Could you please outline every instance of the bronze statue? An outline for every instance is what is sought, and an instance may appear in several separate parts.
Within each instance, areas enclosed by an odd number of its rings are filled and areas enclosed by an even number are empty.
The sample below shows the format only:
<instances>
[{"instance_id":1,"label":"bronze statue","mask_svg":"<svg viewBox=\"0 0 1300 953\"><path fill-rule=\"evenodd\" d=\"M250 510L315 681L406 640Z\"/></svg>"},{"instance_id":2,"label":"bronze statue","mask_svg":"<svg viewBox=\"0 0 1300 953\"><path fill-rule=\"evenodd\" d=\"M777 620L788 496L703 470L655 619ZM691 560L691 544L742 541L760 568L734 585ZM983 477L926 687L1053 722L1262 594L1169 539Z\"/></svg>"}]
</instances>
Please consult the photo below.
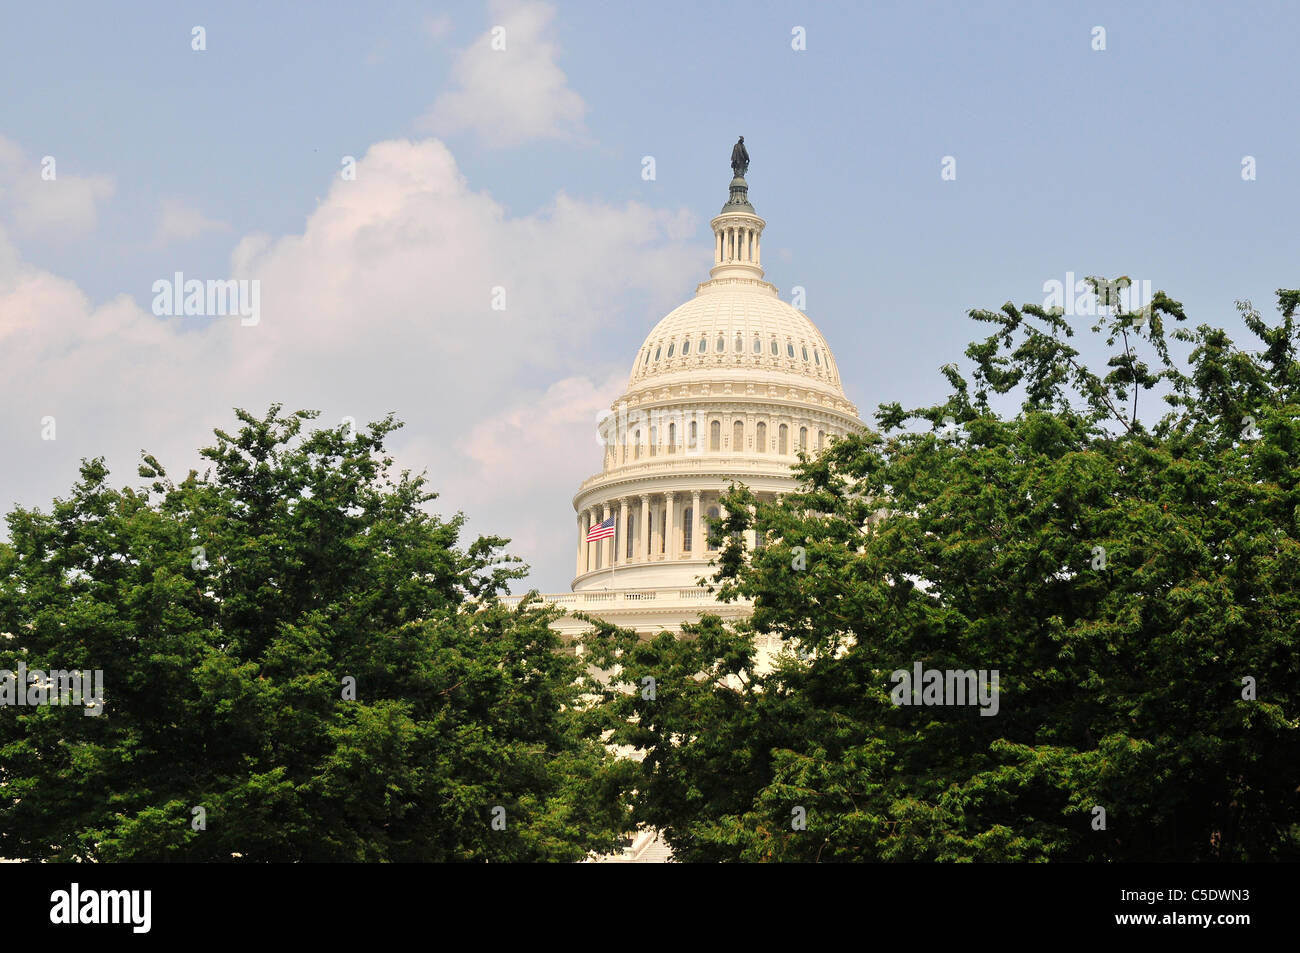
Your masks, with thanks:
<instances>
[{"instance_id":1,"label":"bronze statue","mask_svg":"<svg viewBox=\"0 0 1300 953\"><path fill-rule=\"evenodd\" d=\"M738 141L733 148L731 159L731 165L733 170L733 174L737 177L743 177L746 173L749 165L750 159L748 152L744 144L744 139L741 135Z\"/></svg>"}]
</instances>

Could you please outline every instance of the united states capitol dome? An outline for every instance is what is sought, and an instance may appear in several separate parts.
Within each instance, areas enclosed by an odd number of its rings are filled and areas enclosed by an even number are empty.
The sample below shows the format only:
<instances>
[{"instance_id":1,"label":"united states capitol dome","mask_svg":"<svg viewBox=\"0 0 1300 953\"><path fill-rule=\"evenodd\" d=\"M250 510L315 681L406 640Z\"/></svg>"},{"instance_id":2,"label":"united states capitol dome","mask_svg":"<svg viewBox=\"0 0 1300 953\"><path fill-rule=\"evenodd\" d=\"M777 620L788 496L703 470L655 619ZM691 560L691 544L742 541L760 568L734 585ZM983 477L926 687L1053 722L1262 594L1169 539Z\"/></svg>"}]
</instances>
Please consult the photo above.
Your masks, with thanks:
<instances>
[{"instance_id":1,"label":"united states capitol dome","mask_svg":"<svg viewBox=\"0 0 1300 953\"><path fill-rule=\"evenodd\" d=\"M822 334L805 314L780 299L775 288L765 282L739 283L710 281L700 286L695 297L669 313L651 330L638 354L630 375L629 388L644 383L672 383L675 379L708 370L735 371L738 379L800 378L801 385L810 382L843 396L835 361Z\"/></svg>"},{"instance_id":2,"label":"united states capitol dome","mask_svg":"<svg viewBox=\"0 0 1300 953\"><path fill-rule=\"evenodd\" d=\"M602 470L582 482L573 500L579 531L573 592L599 592L593 599L604 598L613 577L638 591L624 598L641 603L697 598L696 581L718 550L704 527L723 512L722 498L731 484L744 483L763 501L797 489L792 469L802 454L815 455L841 436L863 427L855 406L846 397L830 346L813 322L767 281L761 263L761 237L766 224L748 200L748 155L741 142L733 154L733 174L726 203L712 221L713 265L691 298L655 324L635 356L626 390L613 404L598 428L604 453Z\"/></svg>"},{"instance_id":3,"label":"united states capitol dome","mask_svg":"<svg viewBox=\"0 0 1300 953\"><path fill-rule=\"evenodd\" d=\"M648 387L672 387L688 380L706 379L772 385L780 389L813 388L821 397L831 398L839 408L856 413L845 398L835 360L825 338L804 312L781 299L776 287L763 279L760 238L765 224L748 201L748 185L740 175L731 182L730 197L711 224L714 231L714 264L709 279L697 286L695 296L669 313L653 328L635 357L629 380L629 393Z\"/></svg>"}]
</instances>

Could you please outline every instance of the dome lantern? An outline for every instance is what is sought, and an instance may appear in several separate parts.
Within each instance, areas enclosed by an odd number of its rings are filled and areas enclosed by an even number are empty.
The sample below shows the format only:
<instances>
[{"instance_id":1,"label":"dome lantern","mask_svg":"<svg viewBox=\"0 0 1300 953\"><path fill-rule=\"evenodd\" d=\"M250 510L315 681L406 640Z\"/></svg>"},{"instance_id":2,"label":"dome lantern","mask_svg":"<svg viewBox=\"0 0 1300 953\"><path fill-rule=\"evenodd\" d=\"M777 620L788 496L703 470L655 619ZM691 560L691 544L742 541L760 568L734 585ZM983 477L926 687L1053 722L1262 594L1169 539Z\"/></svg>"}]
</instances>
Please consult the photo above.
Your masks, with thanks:
<instances>
[{"instance_id":1,"label":"dome lantern","mask_svg":"<svg viewBox=\"0 0 1300 953\"><path fill-rule=\"evenodd\" d=\"M742 136L733 148L731 162L733 178L730 184L729 197L718 216L710 222L715 236L714 248L715 258L710 278L746 278L762 280L764 275L760 258L760 239L765 223L757 214L748 197L748 186L744 177L749 167L749 155Z\"/></svg>"}]
</instances>

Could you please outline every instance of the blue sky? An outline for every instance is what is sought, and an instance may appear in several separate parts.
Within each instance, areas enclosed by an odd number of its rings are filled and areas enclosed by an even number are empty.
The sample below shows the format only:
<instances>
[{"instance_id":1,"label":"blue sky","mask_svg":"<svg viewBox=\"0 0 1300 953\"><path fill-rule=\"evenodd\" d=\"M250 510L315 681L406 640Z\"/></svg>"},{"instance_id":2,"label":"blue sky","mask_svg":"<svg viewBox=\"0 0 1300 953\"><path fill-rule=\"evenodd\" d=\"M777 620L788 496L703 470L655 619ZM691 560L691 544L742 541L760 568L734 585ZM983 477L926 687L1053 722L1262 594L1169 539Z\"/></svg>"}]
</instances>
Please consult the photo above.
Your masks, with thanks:
<instances>
[{"instance_id":1,"label":"blue sky","mask_svg":"<svg viewBox=\"0 0 1300 953\"><path fill-rule=\"evenodd\" d=\"M1282 4L574 3L440 4L70 4L10 9L0 40L0 347L6 344L0 504L40 504L72 483L76 458L105 453L121 479L131 478L138 449L192 450L236 402L319 407L327 419L395 411L406 420L400 462L428 471L446 509L465 508L474 531L514 536L543 590L566 589L572 566L572 489L600 464L588 421L617 391L646 332L706 275L711 248L707 222L725 199L730 145L742 133L751 152L750 197L767 222L763 264L783 295L799 284L864 417L886 399L918 404L943 395L938 369L979 333L966 310L1043 299L1043 284L1070 271L1145 278L1185 303L1192 321L1240 327L1231 303L1243 297L1270 313L1274 288L1297 286L1300 133L1294 119L1296 5ZM220 320L164 321L149 314L152 282L180 271L199 277L266 276L267 322L241 336ZM486 329L465 274L521 289L506 325ZM517 470L508 454L534 440L588 447ZM36 191L43 156L58 160L59 190ZM347 190L338 173L343 155L361 160L360 189ZM508 25L505 53L482 60L492 26ZM58 410L59 440L40 442L37 420ZM500 67L513 90L504 96L483 78ZM956 181L940 180L943 156L956 158ZM641 180L644 155L656 157L656 181ZM205 28L207 50L190 49L193 26ZM1242 180L1242 157L1255 157L1257 179ZM791 49L793 27L806 29L807 50ZM1094 26L1106 29L1106 50L1092 49Z\"/></svg>"}]
</instances>

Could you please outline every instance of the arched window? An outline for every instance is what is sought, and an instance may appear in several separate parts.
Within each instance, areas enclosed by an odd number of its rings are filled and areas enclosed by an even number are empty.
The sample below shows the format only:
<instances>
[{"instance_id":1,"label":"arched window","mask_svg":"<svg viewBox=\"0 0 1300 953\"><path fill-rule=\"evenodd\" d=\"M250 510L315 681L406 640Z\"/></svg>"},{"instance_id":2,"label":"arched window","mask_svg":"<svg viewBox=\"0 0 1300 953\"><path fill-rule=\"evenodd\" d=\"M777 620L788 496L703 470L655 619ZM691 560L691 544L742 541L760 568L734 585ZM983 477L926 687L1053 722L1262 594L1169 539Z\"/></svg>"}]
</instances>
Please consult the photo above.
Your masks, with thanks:
<instances>
[{"instance_id":1,"label":"arched window","mask_svg":"<svg viewBox=\"0 0 1300 953\"><path fill-rule=\"evenodd\" d=\"M668 430L668 442L667 453L675 453L676 447L676 432L675 423L670 423Z\"/></svg>"},{"instance_id":2,"label":"arched window","mask_svg":"<svg viewBox=\"0 0 1300 953\"><path fill-rule=\"evenodd\" d=\"M639 429L634 432L634 447L633 456L634 460L640 458L641 452L641 437Z\"/></svg>"},{"instance_id":3,"label":"arched window","mask_svg":"<svg viewBox=\"0 0 1300 953\"><path fill-rule=\"evenodd\" d=\"M725 345L724 338L721 334L716 338L715 348L716 352L721 353L725 351Z\"/></svg>"},{"instance_id":4,"label":"arched window","mask_svg":"<svg viewBox=\"0 0 1300 953\"><path fill-rule=\"evenodd\" d=\"M661 347L657 346L654 353L654 360L657 361L659 360L660 356Z\"/></svg>"},{"instance_id":5,"label":"arched window","mask_svg":"<svg viewBox=\"0 0 1300 953\"><path fill-rule=\"evenodd\" d=\"M657 426L652 425L649 430L649 456L655 456L657 453Z\"/></svg>"},{"instance_id":6,"label":"arched window","mask_svg":"<svg viewBox=\"0 0 1300 953\"><path fill-rule=\"evenodd\" d=\"M645 351L645 356L643 362L643 367L648 365L650 359L651 353L649 348L647 347Z\"/></svg>"},{"instance_id":7,"label":"arched window","mask_svg":"<svg viewBox=\"0 0 1300 953\"><path fill-rule=\"evenodd\" d=\"M819 430L817 440L817 450L820 451L825 447L825 430Z\"/></svg>"},{"instance_id":8,"label":"arched window","mask_svg":"<svg viewBox=\"0 0 1300 953\"><path fill-rule=\"evenodd\" d=\"M813 353L814 361L817 366L821 366L820 355L818 349L814 348Z\"/></svg>"},{"instance_id":9,"label":"arched window","mask_svg":"<svg viewBox=\"0 0 1300 953\"><path fill-rule=\"evenodd\" d=\"M719 420L713 420L710 425L710 450L715 451L720 451L721 429L721 425Z\"/></svg>"},{"instance_id":10,"label":"arched window","mask_svg":"<svg viewBox=\"0 0 1300 953\"><path fill-rule=\"evenodd\" d=\"M717 541L712 532L706 529L707 537L706 548L712 550L716 550L717 546ZM717 520L720 515L719 506L710 506L707 510L707 515L710 520ZM711 531L711 523L709 528Z\"/></svg>"},{"instance_id":11,"label":"arched window","mask_svg":"<svg viewBox=\"0 0 1300 953\"><path fill-rule=\"evenodd\" d=\"M788 446L788 426L783 423L779 426L778 439L778 452L782 455L787 455L789 451Z\"/></svg>"},{"instance_id":12,"label":"arched window","mask_svg":"<svg viewBox=\"0 0 1300 953\"><path fill-rule=\"evenodd\" d=\"M755 433L755 446L756 452L763 453L767 452L767 426L765 422L760 422L756 424Z\"/></svg>"},{"instance_id":13,"label":"arched window","mask_svg":"<svg viewBox=\"0 0 1300 953\"><path fill-rule=\"evenodd\" d=\"M808 428L801 426L799 429L799 441L798 446L801 451L807 451L807 442Z\"/></svg>"},{"instance_id":14,"label":"arched window","mask_svg":"<svg viewBox=\"0 0 1300 953\"><path fill-rule=\"evenodd\" d=\"M773 356L779 356L779 349L777 340L775 337L771 339L770 346L770 351Z\"/></svg>"},{"instance_id":15,"label":"arched window","mask_svg":"<svg viewBox=\"0 0 1300 953\"><path fill-rule=\"evenodd\" d=\"M804 362L808 362L809 358L808 350L806 346L802 346L802 357Z\"/></svg>"},{"instance_id":16,"label":"arched window","mask_svg":"<svg viewBox=\"0 0 1300 953\"><path fill-rule=\"evenodd\" d=\"M737 333L735 340L734 352L738 354L743 351L743 340L741 334Z\"/></svg>"},{"instance_id":17,"label":"arched window","mask_svg":"<svg viewBox=\"0 0 1300 953\"><path fill-rule=\"evenodd\" d=\"M692 552L693 508L689 506L683 510L683 552Z\"/></svg>"},{"instance_id":18,"label":"arched window","mask_svg":"<svg viewBox=\"0 0 1300 953\"><path fill-rule=\"evenodd\" d=\"M688 337L684 342L682 352L683 356L688 355L690 351L690 341Z\"/></svg>"},{"instance_id":19,"label":"arched window","mask_svg":"<svg viewBox=\"0 0 1300 953\"><path fill-rule=\"evenodd\" d=\"M666 358L672 358L674 353L675 346L675 342L670 342L667 353Z\"/></svg>"},{"instance_id":20,"label":"arched window","mask_svg":"<svg viewBox=\"0 0 1300 953\"><path fill-rule=\"evenodd\" d=\"M787 354L789 358L795 358L795 352L793 344L791 342L787 342Z\"/></svg>"},{"instance_id":21,"label":"arched window","mask_svg":"<svg viewBox=\"0 0 1300 953\"><path fill-rule=\"evenodd\" d=\"M744 448L744 425L742 421L736 420L733 425L732 450L738 452Z\"/></svg>"},{"instance_id":22,"label":"arched window","mask_svg":"<svg viewBox=\"0 0 1300 953\"><path fill-rule=\"evenodd\" d=\"M697 422L693 420L690 422L688 432L688 448L692 450L697 449L698 434L697 429Z\"/></svg>"},{"instance_id":23,"label":"arched window","mask_svg":"<svg viewBox=\"0 0 1300 953\"><path fill-rule=\"evenodd\" d=\"M626 544L626 559L631 560L634 556L635 524L636 517L634 512L629 512L627 516L627 522L625 530Z\"/></svg>"},{"instance_id":24,"label":"arched window","mask_svg":"<svg viewBox=\"0 0 1300 953\"><path fill-rule=\"evenodd\" d=\"M761 354L761 342L760 338L756 335L753 340L753 354Z\"/></svg>"}]
</instances>

